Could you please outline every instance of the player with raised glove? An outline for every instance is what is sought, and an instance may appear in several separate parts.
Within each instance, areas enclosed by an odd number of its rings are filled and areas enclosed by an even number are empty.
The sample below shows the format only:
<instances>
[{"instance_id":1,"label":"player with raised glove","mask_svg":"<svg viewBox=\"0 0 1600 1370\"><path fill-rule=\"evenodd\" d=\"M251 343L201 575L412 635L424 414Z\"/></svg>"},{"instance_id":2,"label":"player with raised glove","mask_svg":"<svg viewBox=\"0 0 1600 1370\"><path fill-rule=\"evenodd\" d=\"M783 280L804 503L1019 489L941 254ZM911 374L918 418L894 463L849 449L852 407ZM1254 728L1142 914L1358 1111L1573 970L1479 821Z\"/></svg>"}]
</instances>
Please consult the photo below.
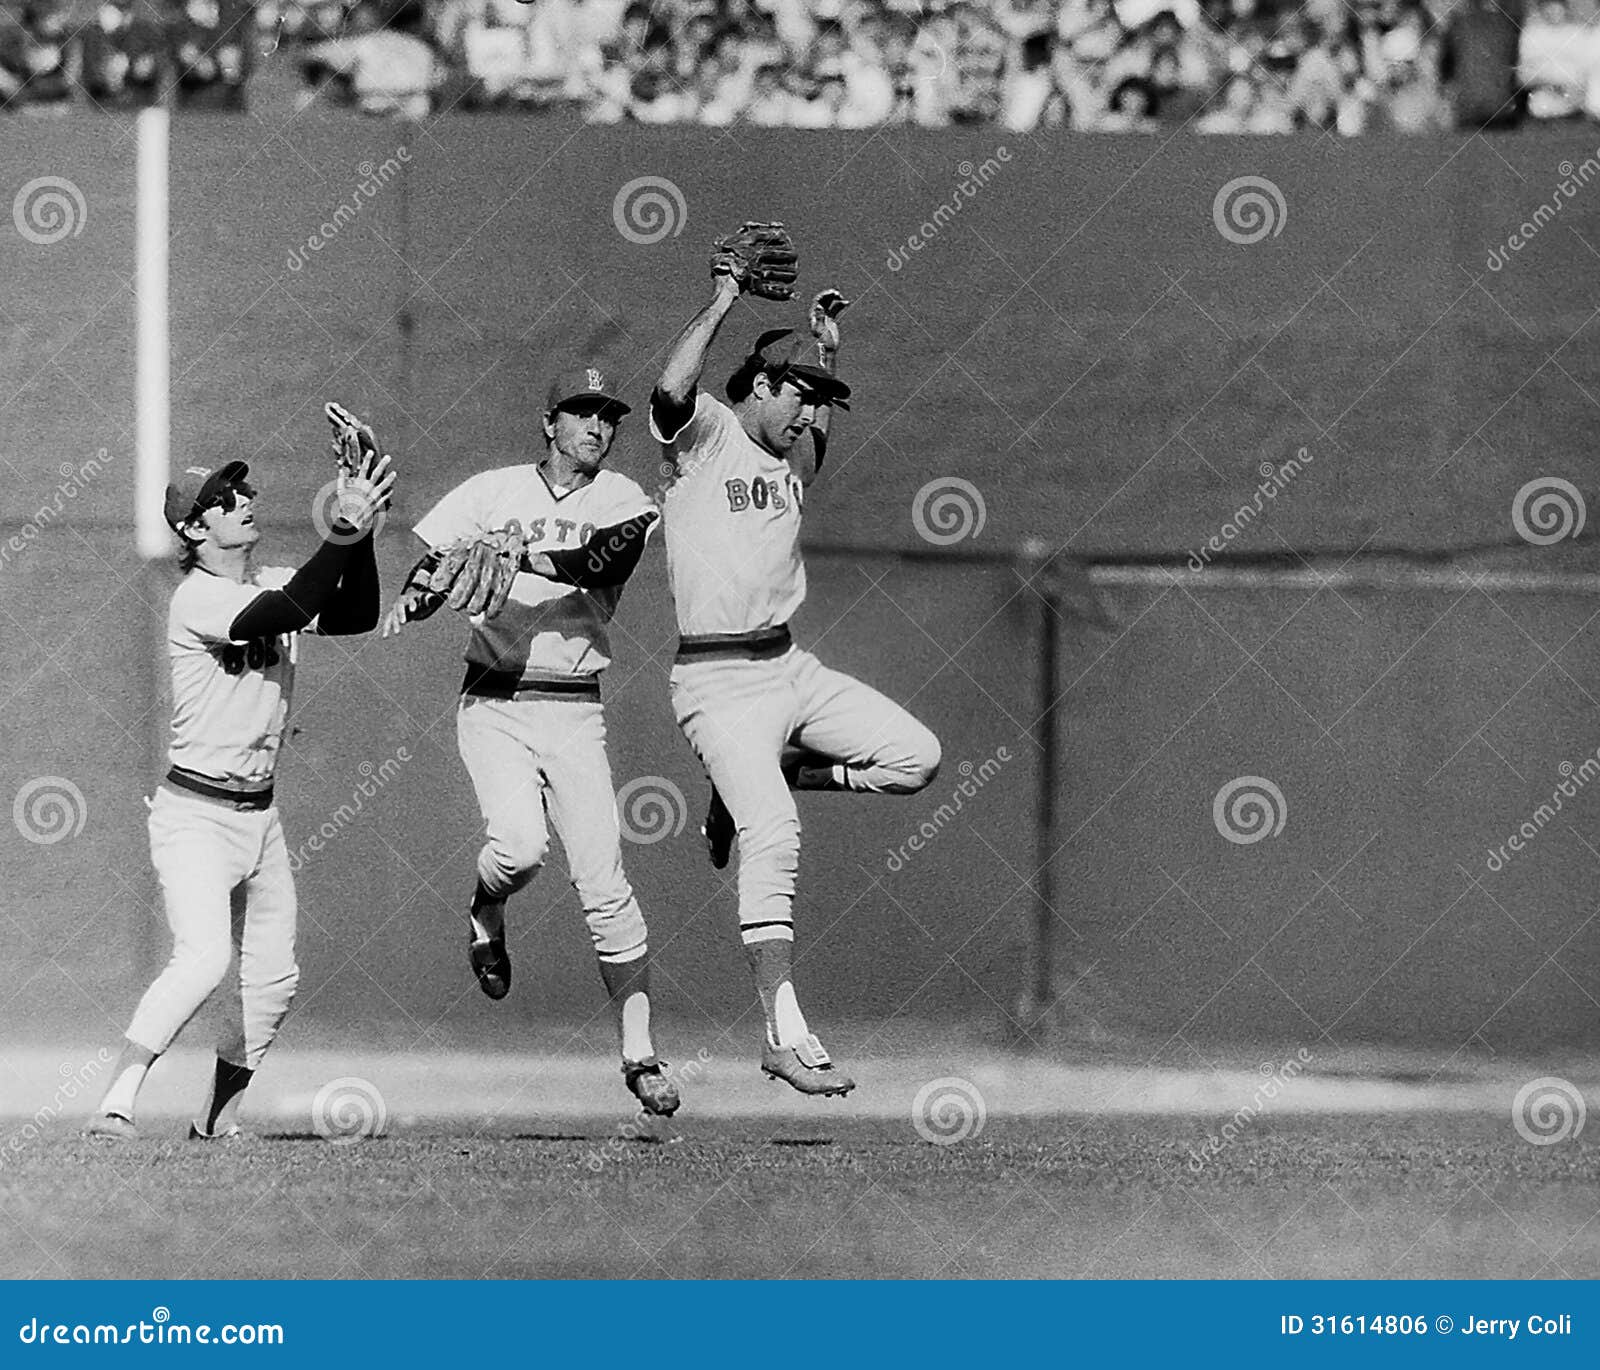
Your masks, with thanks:
<instances>
[{"instance_id":1,"label":"player with raised glove","mask_svg":"<svg viewBox=\"0 0 1600 1370\"><path fill-rule=\"evenodd\" d=\"M805 601L806 580L800 543L802 508L823 461L832 413L847 407L853 393L834 368L845 296L829 288L813 298L804 328L763 331L721 387L726 403L702 387L702 376L719 330L739 300L740 284L713 258L714 294L670 343L651 401L651 429L672 479L663 500L670 581L681 639L670 679L674 714L714 788L704 830L712 863L724 867L738 842L738 928L766 1024L759 1069L807 1095L842 1096L855 1082L830 1058L802 1012L793 978L794 910L801 828L793 790L914 795L934 778L942 756L937 738L902 707L870 686L824 665L795 641L789 622Z\"/></svg>"},{"instance_id":2,"label":"player with raised glove","mask_svg":"<svg viewBox=\"0 0 1600 1370\"><path fill-rule=\"evenodd\" d=\"M794 298L797 275L797 255L793 241L786 227L780 222L763 223L747 221L735 232L718 238L713 245L711 260L712 275L729 277L743 294L781 301Z\"/></svg>"}]
</instances>

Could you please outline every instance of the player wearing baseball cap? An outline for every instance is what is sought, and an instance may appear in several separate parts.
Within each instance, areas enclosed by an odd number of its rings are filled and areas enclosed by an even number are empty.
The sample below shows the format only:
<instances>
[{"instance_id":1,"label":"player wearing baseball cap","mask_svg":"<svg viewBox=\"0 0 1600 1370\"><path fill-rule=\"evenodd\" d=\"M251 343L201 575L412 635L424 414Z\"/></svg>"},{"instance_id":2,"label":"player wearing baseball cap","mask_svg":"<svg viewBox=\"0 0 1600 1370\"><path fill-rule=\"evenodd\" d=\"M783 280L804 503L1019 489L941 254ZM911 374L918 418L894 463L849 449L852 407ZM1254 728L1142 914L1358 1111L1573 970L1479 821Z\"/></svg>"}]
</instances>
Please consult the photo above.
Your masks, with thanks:
<instances>
[{"instance_id":1,"label":"player wearing baseball cap","mask_svg":"<svg viewBox=\"0 0 1600 1370\"><path fill-rule=\"evenodd\" d=\"M767 1021L761 1069L806 1094L839 1095L854 1082L833 1064L800 1009L792 981L793 907L801 830L792 789L911 794L923 789L937 773L941 751L934 735L899 705L794 645L788 624L806 596L799 537L803 495L822 463L831 412L849 400L850 388L835 375L839 315L848 303L837 291L823 291L812 303L809 334L784 347L789 330L764 333L727 382L727 405L697 388L709 347L742 291L783 299L792 296L793 252L781 225L750 225L720 243L712 262L716 293L675 339L651 399L651 427L674 473L663 503L669 573L681 637L671 680L673 711L714 786L705 831L713 866L725 866L736 834L741 848L738 880L741 935ZM777 285L761 290L761 273L744 258L745 240L778 264Z\"/></svg>"},{"instance_id":2,"label":"player wearing baseball cap","mask_svg":"<svg viewBox=\"0 0 1600 1370\"><path fill-rule=\"evenodd\" d=\"M210 1093L188 1135L204 1139L238 1136L236 1117L242 1093L278 1032L297 987L295 890L274 791L275 771L289 711L299 633L345 635L370 631L378 622L381 600L371 532L395 485L388 458L370 451L353 458L336 483L336 519L320 547L301 568L255 567L257 494L244 461L188 470L166 490L165 517L181 541L180 566L185 573L170 602L167 635L173 702L169 770L149 805L150 848L174 942L169 963L141 998L89 1136L115 1140L134 1140L136 1100L151 1065L223 980L237 951L238 981L230 982ZM242 920L235 934L230 902L242 897Z\"/></svg>"},{"instance_id":3,"label":"player wearing baseball cap","mask_svg":"<svg viewBox=\"0 0 1600 1370\"><path fill-rule=\"evenodd\" d=\"M445 495L415 527L428 547L384 623L385 637L450 603L469 612L471 625L457 724L459 748L478 798L486 829L470 906L469 961L485 995L499 1001L511 990L511 962L505 938L505 903L543 868L552 827L563 845L616 1020L625 1085L651 1114L670 1115L680 1106L679 1094L656 1054L650 1026L649 955L645 918L624 872L599 676L610 661L609 624L659 513L636 482L604 466L627 406L601 367L590 365L562 373L551 383L542 422L546 450L536 459L476 474ZM498 612L471 612L494 603L476 589L440 584L441 566L471 568L483 558L462 557L462 549L488 541L514 574Z\"/></svg>"}]
</instances>

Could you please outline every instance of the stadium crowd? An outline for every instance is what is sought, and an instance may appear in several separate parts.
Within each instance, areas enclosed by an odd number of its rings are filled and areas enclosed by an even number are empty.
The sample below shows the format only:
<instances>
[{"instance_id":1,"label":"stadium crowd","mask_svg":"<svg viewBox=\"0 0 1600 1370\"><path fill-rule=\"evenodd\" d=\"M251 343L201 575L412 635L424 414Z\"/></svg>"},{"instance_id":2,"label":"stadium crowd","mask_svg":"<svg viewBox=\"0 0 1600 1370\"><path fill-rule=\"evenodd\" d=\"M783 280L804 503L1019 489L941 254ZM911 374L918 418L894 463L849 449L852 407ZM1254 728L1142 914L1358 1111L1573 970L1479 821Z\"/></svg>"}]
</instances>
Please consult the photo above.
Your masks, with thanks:
<instances>
[{"instance_id":1,"label":"stadium crowd","mask_svg":"<svg viewBox=\"0 0 1600 1370\"><path fill-rule=\"evenodd\" d=\"M6 112L49 115L83 103L119 109L168 98L180 108L242 109L256 79L288 73L294 105L348 104L370 113L422 117L440 110L565 110L591 122L851 128L996 124L1017 132L1053 129L1135 132L1184 127L1200 133L1271 134L1309 127L1351 134L1372 130L1419 132L1540 120L1600 118L1600 0L945 0L418 0L24 0L0 11L0 99Z\"/></svg>"}]
</instances>

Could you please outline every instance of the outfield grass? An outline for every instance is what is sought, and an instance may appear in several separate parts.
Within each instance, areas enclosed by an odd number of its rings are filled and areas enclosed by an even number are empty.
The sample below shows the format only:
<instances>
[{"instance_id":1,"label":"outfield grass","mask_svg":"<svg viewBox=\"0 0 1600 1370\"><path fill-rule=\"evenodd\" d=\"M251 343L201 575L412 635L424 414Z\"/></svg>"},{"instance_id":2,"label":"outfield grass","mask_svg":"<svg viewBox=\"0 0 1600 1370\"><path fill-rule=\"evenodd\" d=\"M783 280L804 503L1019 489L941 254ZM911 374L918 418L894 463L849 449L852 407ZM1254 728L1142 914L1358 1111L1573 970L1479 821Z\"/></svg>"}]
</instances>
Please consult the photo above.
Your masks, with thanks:
<instances>
[{"instance_id":1,"label":"outfield grass","mask_svg":"<svg viewBox=\"0 0 1600 1370\"><path fill-rule=\"evenodd\" d=\"M51 1136L0 1169L0 1276L11 1277L1044 1277L1600 1277L1600 1153L1582 1141L1532 1148L1491 1115L1325 1116L1262 1120L1196 1173L1190 1151L1212 1128L1202 1117L991 1118L980 1137L951 1146L929 1145L895 1121L819 1111L808 1120L687 1119L644 1140L623 1140L616 1120L488 1129L428 1122L379 1140L337 1146L308 1135L276 1134L225 1147L163 1139L122 1146Z\"/></svg>"}]
</instances>

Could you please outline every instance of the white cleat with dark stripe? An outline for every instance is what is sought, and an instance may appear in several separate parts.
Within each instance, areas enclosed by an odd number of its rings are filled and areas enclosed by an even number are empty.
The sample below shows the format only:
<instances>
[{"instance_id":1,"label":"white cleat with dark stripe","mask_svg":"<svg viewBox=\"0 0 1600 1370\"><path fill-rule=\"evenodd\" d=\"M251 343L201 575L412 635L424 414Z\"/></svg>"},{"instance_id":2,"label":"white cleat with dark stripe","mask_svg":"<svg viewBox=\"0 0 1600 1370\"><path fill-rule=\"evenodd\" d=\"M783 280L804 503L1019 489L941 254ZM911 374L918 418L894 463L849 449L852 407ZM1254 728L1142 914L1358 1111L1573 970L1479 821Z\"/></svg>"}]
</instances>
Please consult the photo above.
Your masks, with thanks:
<instances>
[{"instance_id":1,"label":"white cleat with dark stripe","mask_svg":"<svg viewBox=\"0 0 1600 1370\"><path fill-rule=\"evenodd\" d=\"M771 1079L782 1080L801 1093L822 1096L844 1096L855 1087L855 1081L834 1066L815 1034L810 1034L793 1047L779 1047L768 1038L764 1043L761 1071Z\"/></svg>"},{"instance_id":2,"label":"white cleat with dark stripe","mask_svg":"<svg viewBox=\"0 0 1600 1370\"><path fill-rule=\"evenodd\" d=\"M117 1114L107 1113L96 1116L86 1127L83 1135L87 1138L103 1141L130 1142L139 1140L138 1129L132 1121Z\"/></svg>"}]
</instances>

